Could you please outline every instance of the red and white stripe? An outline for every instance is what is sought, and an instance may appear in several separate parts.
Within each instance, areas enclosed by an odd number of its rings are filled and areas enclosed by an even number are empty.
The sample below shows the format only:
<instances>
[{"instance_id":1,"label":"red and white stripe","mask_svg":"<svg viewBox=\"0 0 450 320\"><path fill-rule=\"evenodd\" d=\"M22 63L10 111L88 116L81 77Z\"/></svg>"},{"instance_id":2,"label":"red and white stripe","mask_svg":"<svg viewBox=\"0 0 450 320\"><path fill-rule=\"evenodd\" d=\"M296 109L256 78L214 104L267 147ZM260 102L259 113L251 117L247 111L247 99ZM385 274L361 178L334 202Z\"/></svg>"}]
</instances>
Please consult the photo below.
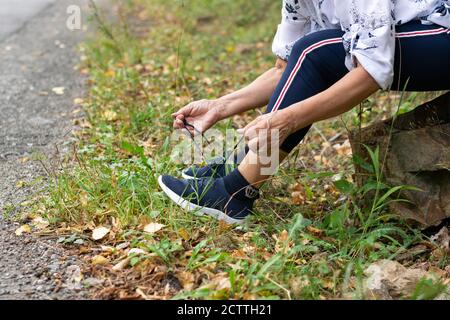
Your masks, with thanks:
<instances>
[{"instance_id":1,"label":"red and white stripe","mask_svg":"<svg viewBox=\"0 0 450 320\"><path fill-rule=\"evenodd\" d=\"M315 50L326 45L340 43L343 41L342 38L332 38L334 39L329 39L318 42L312 45L303 51L298 60L282 90L272 110L273 113L278 109L286 94L293 81L301 67L306 57L306 55Z\"/></svg>"},{"instance_id":2,"label":"red and white stripe","mask_svg":"<svg viewBox=\"0 0 450 320\"><path fill-rule=\"evenodd\" d=\"M442 27L440 28L430 30L416 31L407 32L397 33L396 36L397 38L414 37L424 36L435 35L445 33L449 33L450 31L450 30Z\"/></svg>"}]
</instances>

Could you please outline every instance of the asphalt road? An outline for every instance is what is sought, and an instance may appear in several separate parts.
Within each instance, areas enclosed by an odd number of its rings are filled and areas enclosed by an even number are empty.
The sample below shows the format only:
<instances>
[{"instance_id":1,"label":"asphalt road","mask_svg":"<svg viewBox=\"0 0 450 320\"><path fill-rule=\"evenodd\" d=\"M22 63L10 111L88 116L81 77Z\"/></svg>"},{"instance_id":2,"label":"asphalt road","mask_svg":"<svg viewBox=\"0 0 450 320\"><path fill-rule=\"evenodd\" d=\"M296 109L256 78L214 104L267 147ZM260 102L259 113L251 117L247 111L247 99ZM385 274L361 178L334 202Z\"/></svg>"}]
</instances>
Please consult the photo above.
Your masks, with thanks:
<instances>
[{"instance_id":1,"label":"asphalt road","mask_svg":"<svg viewBox=\"0 0 450 320\"><path fill-rule=\"evenodd\" d=\"M9 35L15 32L21 28L28 21L33 17L38 14L56 0L0 0L0 41L4 39Z\"/></svg>"},{"instance_id":2,"label":"asphalt road","mask_svg":"<svg viewBox=\"0 0 450 320\"><path fill-rule=\"evenodd\" d=\"M0 0L0 257L0 299L82 299L88 296L80 283L72 283L72 275L80 270L83 264L75 257L71 256L53 241L40 239L29 236L17 237L13 231L20 225L4 219L3 215L17 212L23 202L33 199L35 192L46 186L46 173L40 163L32 160L34 154L41 154L51 159L68 149L74 109L73 100L83 94L83 86L84 80L74 68L79 61L76 45L83 39L85 32L68 30L66 26L67 15L66 10L68 5L79 4L84 6L85 0ZM64 87L64 94L58 95L51 90L56 87Z\"/></svg>"}]
</instances>

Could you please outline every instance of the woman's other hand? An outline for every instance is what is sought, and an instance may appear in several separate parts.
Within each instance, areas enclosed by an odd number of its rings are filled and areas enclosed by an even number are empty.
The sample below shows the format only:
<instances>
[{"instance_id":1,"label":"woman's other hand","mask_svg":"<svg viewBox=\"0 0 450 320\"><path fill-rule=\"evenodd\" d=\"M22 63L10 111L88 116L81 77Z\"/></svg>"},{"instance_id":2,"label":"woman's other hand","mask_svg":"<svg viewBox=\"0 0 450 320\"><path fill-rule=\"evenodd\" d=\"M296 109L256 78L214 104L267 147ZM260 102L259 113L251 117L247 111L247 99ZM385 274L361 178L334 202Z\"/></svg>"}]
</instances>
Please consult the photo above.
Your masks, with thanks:
<instances>
[{"instance_id":1,"label":"woman's other hand","mask_svg":"<svg viewBox=\"0 0 450 320\"><path fill-rule=\"evenodd\" d=\"M269 150L273 147L279 148L281 144L285 141L288 136L294 132L294 125L292 115L286 110L279 110L275 112L262 115L257 118L248 124L245 128L238 130L239 133L243 134L247 143L249 148L254 151Z\"/></svg>"}]
</instances>

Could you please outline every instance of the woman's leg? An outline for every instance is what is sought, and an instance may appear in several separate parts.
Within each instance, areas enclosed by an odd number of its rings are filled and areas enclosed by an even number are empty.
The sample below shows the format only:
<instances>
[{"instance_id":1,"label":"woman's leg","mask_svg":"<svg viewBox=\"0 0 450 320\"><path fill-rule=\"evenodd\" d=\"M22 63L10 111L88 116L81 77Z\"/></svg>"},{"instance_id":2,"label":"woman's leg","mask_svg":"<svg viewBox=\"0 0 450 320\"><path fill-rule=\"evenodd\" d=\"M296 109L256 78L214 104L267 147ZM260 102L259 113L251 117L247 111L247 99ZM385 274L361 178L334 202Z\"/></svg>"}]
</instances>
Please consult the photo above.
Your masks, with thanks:
<instances>
[{"instance_id":1,"label":"woman's leg","mask_svg":"<svg viewBox=\"0 0 450 320\"><path fill-rule=\"evenodd\" d=\"M394 71L394 79L391 89L398 91L427 91L450 90L450 30L436 25L424 25L419 21L413 21L404 25L397 27L395 60Z\"/></svg>"},{"instance_id":2,"label":"woman's leg","mask_svg":"<svg viewBox=\"0 0 450 320\"><path fill-rule=\"evenodd\" d=\"M397 33L394 78L392 89L414 91L450 90L450 78L447 74L450 70L450 35L449 30L435 25L424 25L415 21L397 28ZM341 44L337 39L334 44L333 37L339 35L339 31L323 31L311 35L300 41L295 46L286 71L269 105L269 112L287 107L312 96L326 89L344 76L347 71L344 64L345 53ZM260 173L263 166L255 153L250 152L240 165L239 170L246 180L255 186L261 185L270 175ZM281 146L282 153L281 160L300 142L311 127L307 127L291 135ZM318 41L315 45L307 41ZM322 38L329 37L327 41Z\"/></svg>"}]
</instances>

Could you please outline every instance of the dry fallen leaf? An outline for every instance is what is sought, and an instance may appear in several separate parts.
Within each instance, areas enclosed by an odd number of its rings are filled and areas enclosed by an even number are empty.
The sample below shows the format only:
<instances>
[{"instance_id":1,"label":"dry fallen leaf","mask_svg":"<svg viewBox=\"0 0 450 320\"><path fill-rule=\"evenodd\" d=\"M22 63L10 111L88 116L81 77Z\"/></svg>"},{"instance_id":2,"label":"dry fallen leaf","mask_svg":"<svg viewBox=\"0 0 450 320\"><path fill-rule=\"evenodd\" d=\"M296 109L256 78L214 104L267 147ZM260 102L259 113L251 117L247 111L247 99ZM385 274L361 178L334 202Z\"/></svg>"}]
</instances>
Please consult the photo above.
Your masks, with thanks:
<instances>
[{"instance_id":1,"label":"dry fallen leaf","mask_svg":"<svg viewBox=\"0 0 450 320\"><path fill-rule=\"evenodd\" d=\"M19 188L23 188L26 184L26 182L21 180L22 181L18 181L16 184L16 188L21 189Z\"/></svg>"},{"instance_id":2,"label":"dry fallen leaf","mask_svg":"<svg viewBox=\"0 0 450 320\"><path fill-rule=\"evenodd\" d=\"M115 77L115 71L110 69L109 70L105 72L105 75L109 77Z\"/></svg>"},{"instance_id":3,"label":"dry fallen leaf","mask_svg":"<svg viewBox=\"0 0 450 320\"><path fill-rule=\"evenodd\" d=\"M161 229L165 227L165 225L157 223L149 223L151 224L147 224L144 228L144 232L152 234L157 232L161 230Z\"/></svg>"},{"instance_id":4,"label":"dry fallen leaf","mask_svg":"<svg viewBox=\"0 0 450 320\"><path fill-rule=\"evenodd\" d=\"M74 102L75 105L82 105L84 102L85 101L81 98L75 98L73 102Z\"/></svg>"},{"instance_id":5,"label":"dry fallen leaf","mask_svg":"<svg viewBox=\"0 0 450 320\"><path fill-rule=\"evenodd\" d=\"M315 236L320 237L323 233L324 231L315 227L311 226L307 226L307 230Z\"/></svg>"},{"instance_id":6,"label":"dry fallen leaf","mask_svg":"<svg viewBox=\"0 0 450 320\"><path fill-rule=\"evenodd\" d=\"M64 95L65 89L65 87L54 87L56 88L52 88L52 91L57 95Z\"/></svg>"},{"instance_id":7,"label":"dry fallen leaf","mask_svg":"<svg viewBox=\"0 0 450 320\"><path fill-rule=\"evenodd\" d=\"M188 241L190 238L190 236L188 232L185 228L182 228L178 230L179 235L186 241Z\"/></svg>"},{"instance_id":8,"label":"dry fallen leaf","mask_svg":"<svg viewBox=\"0 0 450 320\"><path fill-rule=\"evenodd\" d=\"M33 224L36 228L41 230L47 228L49 225L50 224L49 221L46 220L39 216L36 216L32 221Z\"/></svg>"},{"instance_id":9,"label":"dry fallen leaf","mask_svg":"<svg viewBox=\"0 0 450 320\"><path fill-rule=\"evenodd\" d=\"M349 140L347 139L341 144L337 144L333 145L333 147L339 155L350 155L352 152L351 146Z\"/></svg>"},{"instance_id":10,"label":"dry fallen leaf","mask_svg":"<svg viewBox=\"0 0 450 320\"><path fill-rule=\"evenodd\" d=\"M111 110L107 110L103 112L103 118L107 120L108 121L116 121L118 119L118 115L115 111Z\"/></svg>"},{"instance_id":11,"label":"dry fallen leaf","mask_svg":"<svg viewBox=\"0 0 450 320\"><path fill-rule=\"evenodd\" d=\"M93 259L91 261L92 265L104 265L108 263L109 263L109 259L108 259L101 255L97 255L91 258Z\"/></svg>"},{"instance_id":12,"label":"dry fallen leaf","mask_svg":"<svg viewBox=\"0 0 450 320\"><path fill-rule=\"evenodd\" d=\"M31 159L28 157L21 157L23 158L19 158L19 161L22 163L26 163Z\"/></svg>"},{"instance_id":13,"label":"dry fallen leaf","mask_svg":"<svg viewBox=\"0 0 450 320\"><path fill-rule=\"evenodd\" d=\"M127 257L116 264L112 269L112 270L116 271L120 271L124 269L129 263L131 259L130 257Z\"/></svg>"},{"instance_id":14,"label":"dry fallen leaf","mask_svg":"<svg viewBox=\"0 0 450 320\"><path fill-rule=\"evenodd\" d=\"M31 229L29 225L22 225L22 226L17 229L16 229L15 233L17 236L21 236L24 233L30 233L31 231Z\"/></svg>"},{"instance_id":15,"label":"dry fallen leaf","mask_svg":"<svg viewBox=\"0 0 450 320\"><path fill-rule=\"evenodd\" d=\"M183 287L183 289L189 291L193 289L194 287L195 281L195 277L193 273L185 271L181 271L177 276L178 281L179 280Z\"/></svg>"},{"instance_id":16,"label":"dry fallen leaf","mask_svg":"<svg viewBox=\"0 0 450 320\"><path fill-rule=\"evenodd\" d=\"M147 253L142 249L138 248L133 248L128 251L128 256L130 256L134 254L135 255L139 255Z\"/></svg>"},{"instance_id":17,"label":"dry fallen leaf","mask_svg":"<svg viewBox=\"0 0 450 320\"><path fill-rule=\"evenodd\" d=\"M304 193L297 191L293 191L291 195L292 199L292 203L296 205L303 205L305 202L306 198Z\"/></svg>"},{"instance_id":18,"label":"dry fallen leaf","mask_svg":"<svg viewBox=\"0 0 450 320\"><path fill-rule=\"evenodd\" d=\"M97 241L105 237L110 231L110 229L102 226L94 229L92 233L92 238Z\"/></svg>"}]
</instances>

